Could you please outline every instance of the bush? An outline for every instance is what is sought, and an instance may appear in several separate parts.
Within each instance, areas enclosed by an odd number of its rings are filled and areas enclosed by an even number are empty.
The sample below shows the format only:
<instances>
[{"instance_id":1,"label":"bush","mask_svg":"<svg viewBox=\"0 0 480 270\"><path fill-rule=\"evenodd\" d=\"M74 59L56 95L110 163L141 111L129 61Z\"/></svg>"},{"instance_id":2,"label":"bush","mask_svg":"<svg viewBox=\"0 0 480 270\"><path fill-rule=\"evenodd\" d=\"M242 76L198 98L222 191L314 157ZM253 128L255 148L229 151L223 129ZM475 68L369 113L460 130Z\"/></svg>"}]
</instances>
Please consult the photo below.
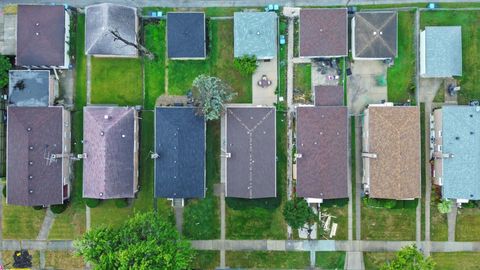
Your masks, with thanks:
<instances>
[{"instance_id":1,"label":"bush","mask_svg":"<svg viewBox=\"0 0 480 270\"><path fill-rule=\"evenodd\" d=\"M61 204L57 205L52 205L50 208L51 211L55 214L59 214L65 211L67 207L67 205L65 204Z\"/></svg>"},{"instance_id":2,"label":"bush","mask_svg":"<svg viewBox=\"0 0 480 270\"><path fill-rule=\"evenodd\" d=\"M41 205L37 205L39 206L33 206L33 209L36 210L41 210L45 208Z\"/></svg>"},{"instance_id":3,"label":"bush","mask_svg":"<svg viewBox=\"0 0 480 270\"><path fill-rule=\"evenodd\" d=\"M101 202L101 200L97 199L89 198L85 198L84 200L86 205L90 208L94 208L98 206Z\"/></svg>"},{"instance_id":4,"label":"bush","mask_svg":"<svg viewBox=\"0 0 480 270\"><path fill-rule=\"evenodd\" d=\"M117 208L124 208L128 206L128 202L127 199L115 199L115 204Z\"/></svg>"},{"instance_id":5,"label":"bush","mask_svg":"<svg viewBox=\"0 0 480 270\"><path fill-rule=\"evenodd\" d=\"M367 207L374 208L381 208L392 209L396 207L397 206L397 202L396 200L388 199L377 199L366 197L364 197L363 200Z\"/></svg>"},{"instance_id":6,"label":"bush","mask_svg":"<svg viewBox=\"0 0 480 270\"><path fill-rule=\"evenodd\" d=\"M2 191L3 197L6 198L6 189L7 191L6 185L4 185Z\"/></svg>"},{"instance_id":7,"label":"bush","mask_svg":"<svg viewBox=\"0 0 480 270\"><path fill-rule=\"evenodd\" d=\"M397 205L396 200L386 200L384 204L384 207L388 209L393 209L396 205L396 203Z\"/></svg>"},{"instance_id":8,"label":"bush","mask_svg":"<svg viewBox=\"0 0 480 270\"><path fill-rule=\"evenodd\" d=\"M255 71L257 68L257 61L256 56L252 55L246 55L239 58L235 58L234 61L234 66L238 71L244 75L252 75Z\"/></svg>"},{"instance_id":9,"label":"bush","mask_svg":"<svg viewBox=\"0 0 480 270\"><path fill-rule=\"evenodd\" d=\"M321 202L321 206L322 208L337 207L342 207L348 204L348 198L343 198L345 199L331 199L323 200L322 204Z\"/></svg>"}]
</instances>

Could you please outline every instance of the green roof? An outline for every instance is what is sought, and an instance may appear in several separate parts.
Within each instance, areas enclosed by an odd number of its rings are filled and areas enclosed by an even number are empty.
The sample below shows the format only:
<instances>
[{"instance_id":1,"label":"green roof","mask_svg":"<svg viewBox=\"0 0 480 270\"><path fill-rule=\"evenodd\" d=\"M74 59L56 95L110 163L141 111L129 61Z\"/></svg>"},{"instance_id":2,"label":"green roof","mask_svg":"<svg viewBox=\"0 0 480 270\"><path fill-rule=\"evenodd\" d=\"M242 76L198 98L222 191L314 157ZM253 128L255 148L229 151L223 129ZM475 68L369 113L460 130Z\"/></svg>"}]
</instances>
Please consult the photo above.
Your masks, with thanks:
<instances>
[{"instance_id":1,"label":"green roof","mask_svg":"<svg viewBox=\"0 0 480 270\"><path fill-rule=\"evenodd\" d=\"M277 24L278 18L276 13L272 12L236 12L234 15L234 57L241 57L245 55L254 55L259 59L270 59L276 57L277 53Z\"/></svg>"}]
</instances>

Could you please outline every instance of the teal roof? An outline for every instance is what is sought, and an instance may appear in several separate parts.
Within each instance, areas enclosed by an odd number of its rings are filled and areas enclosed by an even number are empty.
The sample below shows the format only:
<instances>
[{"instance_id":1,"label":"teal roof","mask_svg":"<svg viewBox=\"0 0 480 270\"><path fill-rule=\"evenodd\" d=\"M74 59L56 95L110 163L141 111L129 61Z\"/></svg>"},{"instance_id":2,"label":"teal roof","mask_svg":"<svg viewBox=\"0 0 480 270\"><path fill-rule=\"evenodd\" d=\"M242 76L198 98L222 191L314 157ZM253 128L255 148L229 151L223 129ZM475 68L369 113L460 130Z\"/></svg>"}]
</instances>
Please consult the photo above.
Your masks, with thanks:
<instances>
[{"instance_id":1,"label":"teal roof","mask_svg":"<svg viewBox=\"0 0 480 270\"><path fill-rule=\"evenodd\" d=\"M278 18L276 13L272 12L236 12L234 15L234 57L240 57L246 55L254 55L259 59L270 59L276 57L277 53L277 24Z\"/></svg>"},{"instance_id":2,"label":"teal roof","mask_svg":"<svg viewBox=\"0 0 480 270\"><path fill-rule=\"evenodd\" d=\"M429 77L441 77L462 76L462 41L461 26L437 26L431 27L425 27L425 41L426 63L426 68L425 75Z\"/></svg>"},{"instance_id":3,"label":"teal roof","mask_svg":"<svg viewBox=\"0 0 480 270\"><path fill-rule=\"evenodd\" d=\"M442 110L442 124L443 154L453 154L453 157L443 159L443 188L442 193L444 198L457 199L480 200L480 107L470 106L444 106Z\"/></svg>"}]
</instances>

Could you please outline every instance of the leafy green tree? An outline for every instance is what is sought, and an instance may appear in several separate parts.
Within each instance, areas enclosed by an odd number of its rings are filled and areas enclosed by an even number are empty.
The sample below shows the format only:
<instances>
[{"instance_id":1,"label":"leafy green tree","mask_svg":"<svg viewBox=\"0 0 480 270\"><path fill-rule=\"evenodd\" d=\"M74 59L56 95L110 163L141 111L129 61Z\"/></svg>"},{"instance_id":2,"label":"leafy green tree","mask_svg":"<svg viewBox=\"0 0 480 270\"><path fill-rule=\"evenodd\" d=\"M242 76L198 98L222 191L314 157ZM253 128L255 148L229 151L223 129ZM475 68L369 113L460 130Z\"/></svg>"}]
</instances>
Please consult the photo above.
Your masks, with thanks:
<instances>
[{"instance_id":1,"label":"leafy green tree","mask_svg":"<svg viewBox=\"0 0 480 270\"><path fill-rule=\"evenodd\" d=\"M257 68L257 60L255 55L245 55L241 57L239 57L234 59L234 67L241 73L245 75L252 75L255 71Z\"/></svg>"},{"instance_id":2,"label":"leafy green tree","mask_svg":"<svg viewBox=\"0 0 480 270\"><path fill-rule=\"evenodd\" d=\"M298 229L302 228L306 224L311 224L316 220L316 215L308 204L303 198L298 198L296 197L292 200L288 200L283 210L283 214L286 221L288 225L294 229Z\"/></svg>"},{"instance_id":3,"label":"leafy green tree","mask_svg":"<svg viewBox=\"0 0 480 270\"><path fill-rule=\"evenodd\" d=\"M445 199L438 203L437 208L441 214L447 214L451 212L452 210L452 201Z\"/></svg>"},{"instance_id":4,"label":"leafy green tree","mask_svg":"<svg viewBox=\"0 0 480 270\"><path fill-rule=\"evenodd\" d=\"M416 245L412 245L404 247L399 251L397 253L394 259L390 262L385 263L381 268L381 270L433 270L435 266L434 261L430 257L426 257L417 249Z\"/></svg>"},{"instance_id":5,"label":"leafy green tree","mask_svg":"<svg viewBox=\"0 0 480 270\"><path fill-rule=\"evenodd\" d=\"M8 83L9 79L8 71L10 70L12 66L9 60L6 56L0 55L0 89L4 88Z\"/></svg>"},{"instance_id":6,"label":"leafy green tree","mask_svg":"<svg viewBox=\"0 0 480 270\"><path fill-rule=\"evenodd\" d=\"M219 119L224 110L224 104L232 100L236 93L234 93L230 86L217 77L213 77L205 75L200 75L194 80L193 85L192 92L194 100L199 105L201 113L203 114L206 120L214 120Z\"/></svg>"},{"instance_id":7,"label":"leafy green tree","mask_svg":"<svg viewBox=\"0 0 480 270\"><path fill-rule=\"evenodd\" d=\"M85 260L94 264L96 269L187 269L193 259L194 253L189 242L182 240L173 225L152 212L137 214L128 220L117 229L109 227L100 227L89 231L84 234L82 238L74 243L78 255L82 256Z\"/></svg>"}]
</instances>

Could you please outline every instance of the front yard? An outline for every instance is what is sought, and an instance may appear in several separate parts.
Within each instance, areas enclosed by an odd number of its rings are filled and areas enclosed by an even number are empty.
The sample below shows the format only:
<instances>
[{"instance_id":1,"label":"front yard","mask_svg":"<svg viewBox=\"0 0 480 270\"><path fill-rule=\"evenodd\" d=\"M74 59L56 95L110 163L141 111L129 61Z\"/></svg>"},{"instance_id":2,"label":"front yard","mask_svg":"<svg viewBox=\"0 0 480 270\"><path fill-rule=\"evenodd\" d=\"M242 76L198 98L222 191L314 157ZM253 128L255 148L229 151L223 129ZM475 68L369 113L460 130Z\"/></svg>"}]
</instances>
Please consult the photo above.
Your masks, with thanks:
<instances>
[{"instance_id":1,"label":"front yard","mask_svg":"<svg viewBox=\"0 0 480 270\"><path fill-rule=\"evenodd\" d=\"M457 214L456 229L455 234L455 241L480 241L480 208L459 208Z\"/></svg>"},{"instance_id":2,"label":"front yard","mask_svg":"<svg viewBox=\"0 0 480 270\"><path fill-rule=\"evenodd\" d=\"M466 270L473 270L479 268L479 264L480 252L453 252L449 253L432 253L432 258L436 264L436 270L455 270L459 269Z\"/></svg>"},{"instance_id":3,"label":"front yard","mask_svg":"<svg viewBox=\"0 0 480 270\"><path fill-rule=\"evenodd\" d=\"M264 268L287 269L302 269L310 267L310 256L308 252L299 252L263 251L240 252L228 251L226 253L226 265L233 268Z\"/></svg>"}]
</instances>

